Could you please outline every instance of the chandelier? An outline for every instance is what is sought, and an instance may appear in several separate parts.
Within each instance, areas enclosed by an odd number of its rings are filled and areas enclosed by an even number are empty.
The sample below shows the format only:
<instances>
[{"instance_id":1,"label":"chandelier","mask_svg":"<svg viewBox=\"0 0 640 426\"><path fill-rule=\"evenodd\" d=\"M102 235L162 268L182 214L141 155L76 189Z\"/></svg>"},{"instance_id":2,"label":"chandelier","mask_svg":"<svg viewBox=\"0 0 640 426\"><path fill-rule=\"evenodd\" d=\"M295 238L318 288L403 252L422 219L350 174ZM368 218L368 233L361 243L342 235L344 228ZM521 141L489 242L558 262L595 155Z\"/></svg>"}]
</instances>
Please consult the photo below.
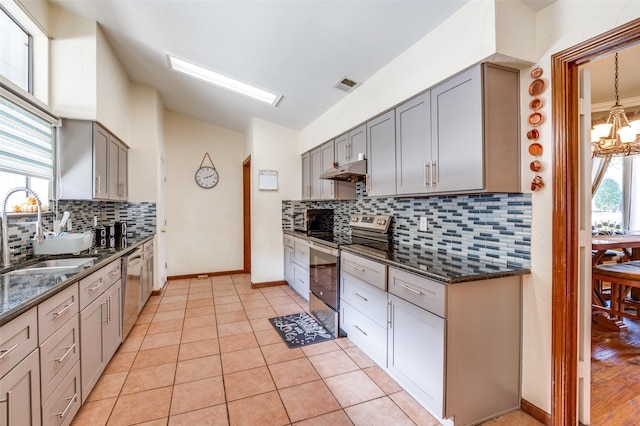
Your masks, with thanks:
<instances>
[{"instance_id":1,"label":"chandelier","mask_svg":"<svg viewBox=\"0 0 640 426\"><path fill-rule=\"evenodd\" d=\"M635 119L630 122L625 114L623 106L619 104L618 63L618 53L615 53L615 104L610 109L606 123L594 125L591 132L592 152L592 157L598 157L609 158L615 156L627 156L640 154L640 138L637 137L640 132L640 119Z\"/></svg>"}]
</instances>

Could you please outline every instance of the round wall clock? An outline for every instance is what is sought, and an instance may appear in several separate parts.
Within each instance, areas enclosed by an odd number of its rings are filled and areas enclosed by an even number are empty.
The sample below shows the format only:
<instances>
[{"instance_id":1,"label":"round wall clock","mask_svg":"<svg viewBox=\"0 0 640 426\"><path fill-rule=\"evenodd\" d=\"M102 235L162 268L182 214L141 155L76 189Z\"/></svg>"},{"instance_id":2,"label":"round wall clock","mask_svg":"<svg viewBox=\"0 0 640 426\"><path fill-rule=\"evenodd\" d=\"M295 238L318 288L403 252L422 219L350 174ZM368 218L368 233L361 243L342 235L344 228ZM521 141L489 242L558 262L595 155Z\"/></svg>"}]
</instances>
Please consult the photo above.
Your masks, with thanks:
<instances>
[{"instance_id":1,"label":"round wall clock","mask_svg":"<svg viewBox=\"0 0 640 426\"><path fill-rule=\"evenodd\" d=\"M206 153L202 161L200 166L195 174L195 181L201 188L208 189L212 188L216 186L219 180L219 176L208 153ZM204 162L207 157L211 163L211 166L204 166Z\"/></svg>"}]
</instances>

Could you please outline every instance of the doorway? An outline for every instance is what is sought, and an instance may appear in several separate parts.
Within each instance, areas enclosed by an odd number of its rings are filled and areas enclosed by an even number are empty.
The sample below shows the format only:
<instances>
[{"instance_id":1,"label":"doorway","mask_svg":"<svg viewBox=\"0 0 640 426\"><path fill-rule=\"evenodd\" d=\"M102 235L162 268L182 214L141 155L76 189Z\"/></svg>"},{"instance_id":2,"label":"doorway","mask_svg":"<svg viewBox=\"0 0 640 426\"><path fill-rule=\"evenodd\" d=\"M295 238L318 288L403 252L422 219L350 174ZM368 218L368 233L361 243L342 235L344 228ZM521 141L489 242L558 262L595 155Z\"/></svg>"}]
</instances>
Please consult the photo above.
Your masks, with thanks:
<instances>
[{"instance_id":1,"label":"doorway","mask_svg":"<svg viewBox=\"0 0 640 426\"><path fill-rule=\"evenodd\" d=\"M251 155L243 161L243 273L251 273Z\"/></svg>"},{"instance_id":2,"label":"doorway","mask_svg":"<svg viewBox=\"0 0 640 426\"><path fill-rule=\"evenodd\" d=\"M552 385L551 420L553 425L575 425L578 421L577 406L578 362L579 272L580 263L579 259L580 243L579 221L580 209L579 163L580 153L579 89L578 66L602 56L640 42L640 19L638 19L558 53L552 56L552 106L553 130L555 142L553 156L553 233L556 237L553 242L552 253Z\"/></svg>"}]
</instances>

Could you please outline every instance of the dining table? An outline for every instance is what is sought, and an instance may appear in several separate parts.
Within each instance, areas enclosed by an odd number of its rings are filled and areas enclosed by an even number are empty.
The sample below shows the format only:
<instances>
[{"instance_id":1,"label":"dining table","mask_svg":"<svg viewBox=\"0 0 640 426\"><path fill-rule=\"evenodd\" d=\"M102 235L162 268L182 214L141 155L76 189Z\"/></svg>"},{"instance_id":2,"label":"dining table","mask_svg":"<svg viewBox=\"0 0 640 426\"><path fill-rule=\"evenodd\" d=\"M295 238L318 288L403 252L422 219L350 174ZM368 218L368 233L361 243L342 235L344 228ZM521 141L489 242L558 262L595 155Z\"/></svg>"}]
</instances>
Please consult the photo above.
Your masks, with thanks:
<instances>
[{"instance_id":1,"label":"dining table","mask_svg":"<svg viewBox=\"0 0 640 426\"><path fill-rule=\"evenodd\" d=\"M631 261L640 260L640 234L632 234L596 235L592 236L592 267L602 264L606 257L608 250L614 250L618 251L623 255L619 257L618 261ZM620 317L616 315L602 315L602 308L608 309L606 299L615 297L617 299L608 303L621 306L622 299L626 299L626 294L621 294L617 284L612 283L611 293L607 295L603 293L600 280L594 280L592 287L592 304L594 308L594 320L602 325L612 329L618 330L626 328L622 322ZM630 288L632 299L640 299L640 288ZM633 316L628 316L624 316L639 318L637 315Z\"/></svg>"}]
</instances>

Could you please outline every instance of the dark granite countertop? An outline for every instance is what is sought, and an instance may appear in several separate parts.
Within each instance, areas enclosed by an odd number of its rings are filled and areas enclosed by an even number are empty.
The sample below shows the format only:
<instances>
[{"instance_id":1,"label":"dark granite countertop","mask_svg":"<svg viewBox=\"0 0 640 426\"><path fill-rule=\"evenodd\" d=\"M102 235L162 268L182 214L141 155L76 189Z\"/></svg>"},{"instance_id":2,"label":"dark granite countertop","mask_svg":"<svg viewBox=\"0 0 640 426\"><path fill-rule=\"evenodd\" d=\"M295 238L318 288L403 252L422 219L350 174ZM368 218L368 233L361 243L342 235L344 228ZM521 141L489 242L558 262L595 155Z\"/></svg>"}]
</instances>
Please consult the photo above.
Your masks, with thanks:
<instances>
[{"instance_id":1,"label":"dark granite countertop","mask_svg":"<svg viewBox=\"0 0 640 426\"><path fill-rule=\"evenodd\" d=\"M440 253L409 245L392 244L389 251L383 252L358 245L345 244L340 246L341 250L359 255L384 264L418 274L427 278L448 284L530 274L530 269L497 261L493 262L472 259L464 256L458 256L448 253ZM304 239L313 240L305 234L288 229L283 229L283 233Z\"/></svg>"},{"instance_id":2,"label":"dark granite countertop","mask_svg":"<svg viewBox=\"0 0 640 426\"><path fill-rule=\"evenodd\" d=\"M0 270L0 274L27 266L40 260L75 257L79 258L90 257L96 258L93 264L80 272L70 274L58 273L31 275L0 275L0 326L8 322L83 278L121 257L126 255L144 243L151 240L155 234L146 237L128 238L128 248L116 249L94 248L77 255L40 256L25 262L13 265L11 267Z\"/></svg>"}]
</instances>

